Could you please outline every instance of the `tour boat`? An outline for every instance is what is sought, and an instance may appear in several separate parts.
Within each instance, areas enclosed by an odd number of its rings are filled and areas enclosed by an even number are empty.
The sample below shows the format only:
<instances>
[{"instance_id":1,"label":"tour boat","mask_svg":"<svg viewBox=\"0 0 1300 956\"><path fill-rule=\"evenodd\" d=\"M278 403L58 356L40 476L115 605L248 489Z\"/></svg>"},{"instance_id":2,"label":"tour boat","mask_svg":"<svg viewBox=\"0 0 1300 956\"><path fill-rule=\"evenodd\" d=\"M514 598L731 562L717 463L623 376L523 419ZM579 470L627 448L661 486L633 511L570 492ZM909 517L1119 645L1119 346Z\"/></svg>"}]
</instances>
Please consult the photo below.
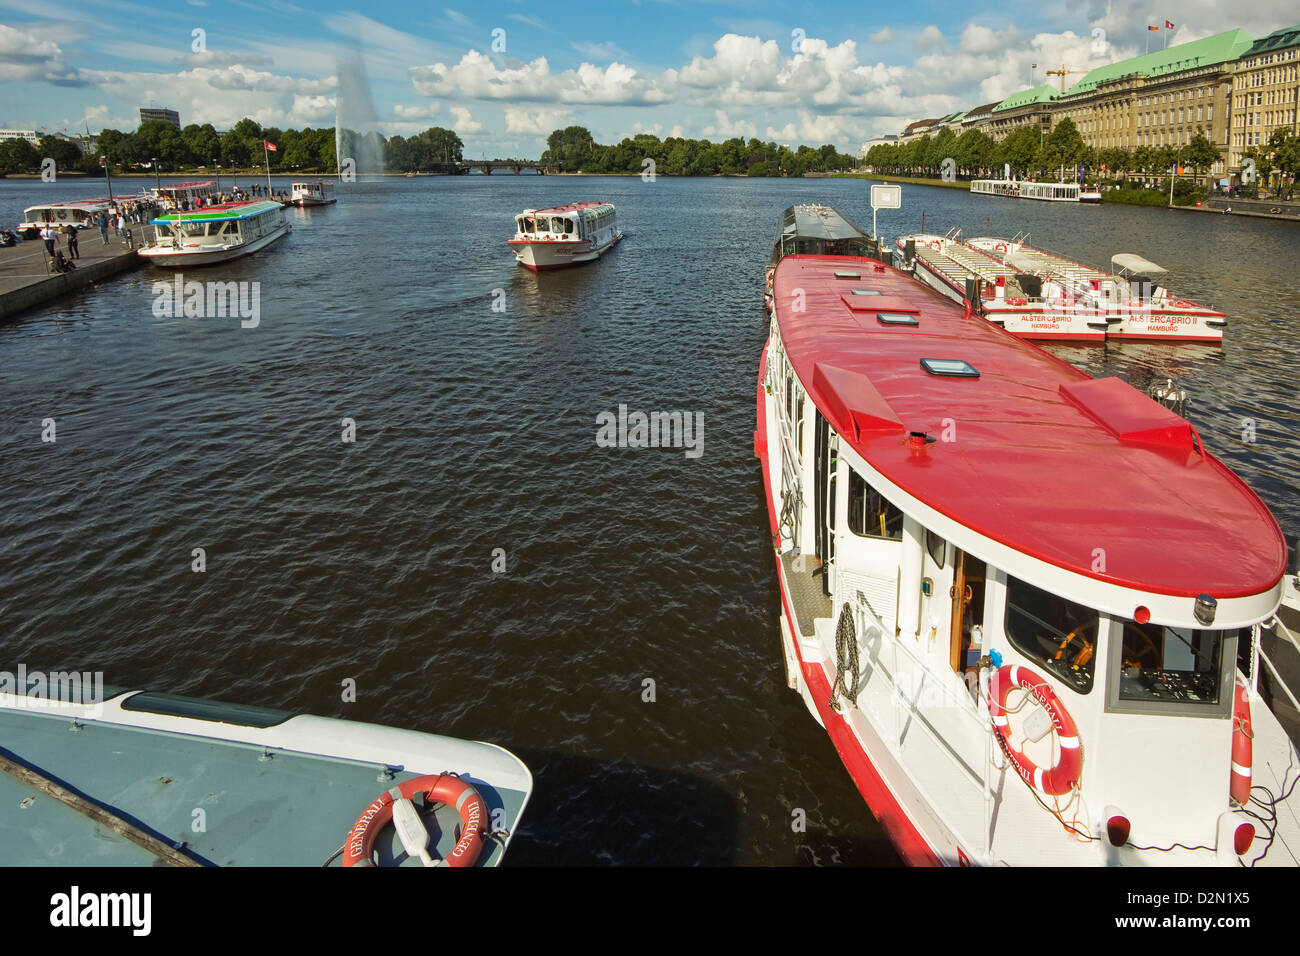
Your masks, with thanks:
<instances>
[{"instance_id":1,"label":"tour boat","mask_svg":"<svg viewBox=\"0 0 1300 956\"><path fill-rule=\"evenodd\" d=\"M996 180L972 180L970 187L970 193L1011 198L1033 199L1057 202L1078 202L1101 203L1100 192L1085 189L1077 183L1043 183L1006 179Z\"/></svg>"},{"instance_id":2,"label":"tour boat","mask_svg":"<svg viewBox=\"0 0 1300 956\"><path fill-rule=\"evenodd\" d=\"M1096 379L960 307L887 263L860 257L794 254L776 264L769 336L758 365L755 454L759 458L780 595L779 627L788 683L827 732L857 787L905 862L922 865L1296 865L1300 860L1300 796L1294 796L1300 758L1260 691L1261 625L1272 625L1284 590L1287 548L1279 526L1262 501L1207 449L1195 426L1116 377Z\"/></svg>"},{"instance_id":3,"label":"tour boat","mask_svg":"<svg viewBox=\"0 0 1300 956\"><path fill-rule=\"evenodd\" d=\"M202 198L205 204L214 201L220 192L216 180L205 180L153 187L151 191L155 199L174 208L181 208L182 203L187 203L191 209L195 208L196 200Z\"/></svg>"},{"instance_id":4,"label":"tour boat","mask_svg":"<svg viewBox=\"0 0 1300 956\"><path fill-rule=\"evenodd\" d=\"M1107 273L1028 246L1023 240L986 237L963 240L957 235L917 234L902 236L895 243L900 260L923 282L959 303L970 302L975 312L1022 338L1047 341L1096 342L1118 339L1220 343L1227 320L1222 312L1169 296L1166 270L1137 256L1119 255L1112 260L1117 273Z\"/></svg>"},{"instance_id":5,"label":"tour boat","mask_svg":"<svg viewBox=\"0 0 1300 956\"><path fill-rule=\"evenodd\" d=\"M118 196L62 202L38 204L24 209L24 221L17 226L18 233L25 238L34 238L37 231L49 225L60 226L71 224L80 229L92 228L99 213L107 215L112 206L140 201L140 196Z\"/></svg>"},{"instance_id":6,"label":"tour boat","mask_svg":"<svg viewBox=\"0 0 1300 956\"><path fill-rule=\"evenodd\" d=\"M1224 312L1174 296L1168 290L1169 271L1133 253L1113 255L1109 273L1027 245L1023 238L1003 239L982 237L965 240L965 244L1025 273L1043 278L1043 296L1060 308L1090 308L1107 320L1106 338L1115 339L1220 343L1227 323Z\"/></svg>"},{"instance_id":7,"label":"tour boat","mask_svg":"<svg viewBox=\"0 0 1300 956\"><path fill-rule=\"evenodd\" d=\"M66 672L34 675L21 666L0 684L0 725L6 750L0 761L0 852L9 865L88 867L170 865L221 866L494 866L500 863L533 790L532 775L518 758L495 745L358 722L144 691L104 689L101 674Z\"/></svg>"},{"instance_id":8,"label":"tour boat","mask_svg":"<svg viewBox=\"0 0 1300 956\"><path fill-rule=\"evenodd\" d=\"M878 250L876 241L856 224L828 205L814 203L789 206L783 214L781 232L773 246L765 279L764 304L771 309L771 290L776 265L783 256L789 254L820 254L874 256Z\"/></svg>"},{"instance_id":9,"label":"tour boat","mask_svg":"<svg viewBox=\"0 0 1300 956\"><path fill-rule=\"evenodd\" d=\"M157 238L154 243L139 250L139 254L159 266L178 268L219 263L257 252L290 232L291 227L279 202L263 200L220 204L189 212L170 212L153 219L152 224L157 227Z\"/></svg>"},{"instance_id":10,"label":"tour boat","mask_svg":"<svg viewBox=\"0 0 1300 956\"><path fill-rule=\"evenodd\" d=\"M621 240L623 234L617 223L615 205L605 202L579 202L541 210L527 209L515 218L517 228L515 236L508 241L519 263L534 271L561 268L595 260Z\"/></svg>"},{"instance_id":11,"label":"tour boat","mask_svg":"<svg viewBox=\"0 0 1300 956\"><path fill-rule=\"evenodd\" d=\"M334 183L329 181L315 181L313 182L296 182L292 184L292 192L290 204L301 207L330 205L337 201L334 195Z\"/></svg>"}]
</instances>

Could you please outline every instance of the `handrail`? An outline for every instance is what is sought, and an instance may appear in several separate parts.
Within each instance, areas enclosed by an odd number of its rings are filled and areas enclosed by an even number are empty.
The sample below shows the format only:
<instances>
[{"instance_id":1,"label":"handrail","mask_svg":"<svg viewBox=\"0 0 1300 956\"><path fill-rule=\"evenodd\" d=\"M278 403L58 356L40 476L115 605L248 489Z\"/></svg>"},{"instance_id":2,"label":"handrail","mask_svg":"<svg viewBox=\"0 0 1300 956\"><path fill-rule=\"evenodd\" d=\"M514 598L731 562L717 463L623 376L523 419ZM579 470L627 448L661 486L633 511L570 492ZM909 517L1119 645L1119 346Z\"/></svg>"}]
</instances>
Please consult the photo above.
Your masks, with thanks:
<instances>
[{"instance_id":1,"label":"handrail","mask_svg":"<svg viewBox=\"0 0 1300 956\"><path fill-rule=\"evenodd\" d=\"M1277 682L1278 687L1284 692L1298 711L1300 711L1300 702L1290 690L1267 655L1261 648L1258 652L1260 658L1265 664L1274 677Z\"/></svg>"}]
</instances>

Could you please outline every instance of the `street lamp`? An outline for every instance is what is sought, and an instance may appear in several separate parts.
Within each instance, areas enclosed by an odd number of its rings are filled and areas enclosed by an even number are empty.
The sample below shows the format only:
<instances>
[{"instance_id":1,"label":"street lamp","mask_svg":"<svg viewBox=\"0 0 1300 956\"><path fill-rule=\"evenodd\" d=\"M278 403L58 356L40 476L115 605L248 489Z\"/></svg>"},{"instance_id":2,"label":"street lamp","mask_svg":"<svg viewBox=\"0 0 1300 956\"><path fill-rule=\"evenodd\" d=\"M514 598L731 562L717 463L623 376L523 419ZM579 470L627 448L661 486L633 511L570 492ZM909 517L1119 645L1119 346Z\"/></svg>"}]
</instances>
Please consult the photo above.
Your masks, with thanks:
<instances>
[{"instance_id":1,"label":"street lamp","mask_svg":"<svg viewBox=\"0 0 1300 956\"><path fill-rule=\"evenodd\" d=\"M151 162L155 171L156 187L160 188L160 183L158 165L158 161L156 157L151 159Z\"/></svg>"},{"instance_id":2,"label":"street lamp","mask_svg":"<svg viewBox=\"0 0 1300 956\"><path fill-rule=\"evenodd\" d=\"M104 168L108 191L108 198L111 204L113 195L111 183L110 161L106 155L101 155L100 158Z\"/></svg>"}]
</instances>

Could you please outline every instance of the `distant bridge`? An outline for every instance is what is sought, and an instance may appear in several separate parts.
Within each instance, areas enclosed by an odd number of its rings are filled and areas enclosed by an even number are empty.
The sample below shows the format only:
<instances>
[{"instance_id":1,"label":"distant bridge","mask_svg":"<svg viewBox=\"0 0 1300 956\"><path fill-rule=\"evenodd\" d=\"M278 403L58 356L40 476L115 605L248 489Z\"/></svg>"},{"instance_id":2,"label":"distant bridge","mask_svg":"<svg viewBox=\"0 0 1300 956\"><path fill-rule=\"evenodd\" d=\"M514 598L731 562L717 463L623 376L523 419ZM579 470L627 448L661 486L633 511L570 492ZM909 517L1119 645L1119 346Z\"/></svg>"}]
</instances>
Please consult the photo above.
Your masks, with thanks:
<instances>
[{"instance_id":1,"label":"distant bridge","mask_svg":"<svg viewBox=\"0 0 1300 956\"><path fill-rule=\"evenodd\" d=\"M464 160L448 163L434 164L431 171L440 174L463 175L476 170L487 176L500 169L507 169L517 175L526 169L533 169L540 175L557 174L561 171L558 163L543 163L538 160L514 159L494 159L492 160Z\"/></svg>"}]
</instances>

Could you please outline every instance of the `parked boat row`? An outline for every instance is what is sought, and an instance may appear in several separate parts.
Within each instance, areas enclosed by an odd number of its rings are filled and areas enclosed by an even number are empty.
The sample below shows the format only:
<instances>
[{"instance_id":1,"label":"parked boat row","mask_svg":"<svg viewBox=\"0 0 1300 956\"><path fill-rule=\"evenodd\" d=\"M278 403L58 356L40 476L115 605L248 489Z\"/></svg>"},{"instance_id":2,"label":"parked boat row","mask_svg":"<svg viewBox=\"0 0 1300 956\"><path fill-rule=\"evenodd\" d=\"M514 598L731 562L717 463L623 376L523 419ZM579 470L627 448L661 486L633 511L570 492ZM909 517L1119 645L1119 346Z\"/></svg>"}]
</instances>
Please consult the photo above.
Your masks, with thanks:
<instances>
[{"instance_id":1,"label":"parked boat row","mask_svg":"<svg viewBox=\"0 0 1300 956\"><path fill-rule=\"evenodd\" d=\"M882 259L796 252L779 257L772 282L769 337L759 360L755 433L781 598L780 633L788 683L832 740L855 783L905 861L925 865L1297 865L1300 861L1300 756L1261 694L1261 628L1273 624L1284 592L1287 548L1277 523L1261 500L1206 448L1194 425L1117 378L1095 379L1012 335Z\"/></svg>"},{"instance_id":2,"label":"parked boat row","mask_svg":"<svg viewBox=\"0 0 1300 956\"><path fill-rule=\"evenodd\" d=\"M977 238L962 240L959 236L918 233L900 237L895 245L905 268L910 268L918 279L959 303L969 302L976 311L1016 335L1027 339L1084 342L1126 340L1220 342L1226 325L1225 313L1172 295L1168 287L1169 271L1139 256L1124 253L1113 257L1111 273L1095 269L1027 245L1022 239Z\"/></svg>"}]
</instances>

